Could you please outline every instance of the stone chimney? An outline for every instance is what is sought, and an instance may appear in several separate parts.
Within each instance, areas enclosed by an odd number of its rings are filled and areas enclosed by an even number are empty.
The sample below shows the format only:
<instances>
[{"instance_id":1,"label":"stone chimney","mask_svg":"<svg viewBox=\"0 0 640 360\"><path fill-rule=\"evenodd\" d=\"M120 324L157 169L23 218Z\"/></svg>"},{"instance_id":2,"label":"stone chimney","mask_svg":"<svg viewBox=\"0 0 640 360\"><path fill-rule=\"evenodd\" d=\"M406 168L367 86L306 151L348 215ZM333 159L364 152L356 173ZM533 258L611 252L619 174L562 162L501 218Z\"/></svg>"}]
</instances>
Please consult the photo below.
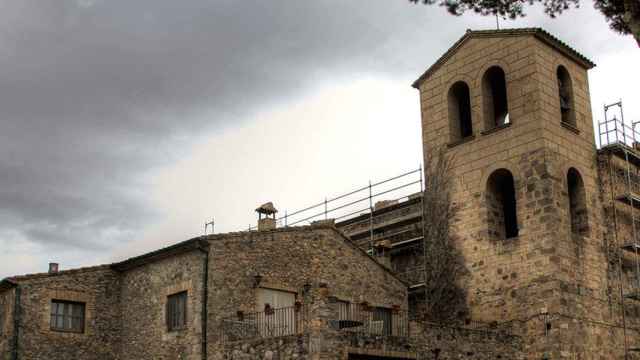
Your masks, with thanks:
<instances>
[{"instance_id":1,"label":"stone chimney","mask_svg":"<svg viewBox=\"0 0 640 360\"><path fill-rule=\"evenodd\" d=\"M49 263L49 267L48 272L49 274L53 274L58 273L59 269L59 264L57 263Z\"/></svg>"},{"instance_id":2,"label":"stone chimney","mask_svg":"<svg viewBox=\"0 0 640 360\"><path fill-rule=\"evenodd\" d=\"M389 269L391 269L391 244L390 240L381 240L374 245L374 256L378 262Z\"/></svg>"},{"instance_id":3,"label":"stone chimney","mask_svg":"<svg viewBox=\"0 0 640 360\"><path fill-rule=\"evenodd\" d=\"M272 202L269 202L262 205L255 210L258 214L259 218L258 219L258 231L263 231L272 230L276 229L276 220L275 215L277 211Z\"/></svg>"}]
</instances>

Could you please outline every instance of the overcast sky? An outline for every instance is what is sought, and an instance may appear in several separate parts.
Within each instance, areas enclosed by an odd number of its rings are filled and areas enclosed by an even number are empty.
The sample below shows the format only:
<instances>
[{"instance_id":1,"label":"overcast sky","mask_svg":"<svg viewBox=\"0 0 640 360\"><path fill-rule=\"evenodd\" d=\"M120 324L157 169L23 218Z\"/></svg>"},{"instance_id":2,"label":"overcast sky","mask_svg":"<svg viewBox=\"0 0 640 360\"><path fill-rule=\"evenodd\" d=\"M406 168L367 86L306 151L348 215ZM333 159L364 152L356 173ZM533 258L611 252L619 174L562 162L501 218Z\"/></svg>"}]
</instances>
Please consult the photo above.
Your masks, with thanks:
<instances>
[{"instance_id":1,"label":"overcast sky","mask_svg":"<svg viewBox=\"0 0 640 360\"><path fill-rule=\"evenodd\" d=\"M294 210L363 184L419 167L421 159L418 93L409 85L468 29L494 29L495 19L475 16L451 17L442 8L411 5L406 0L245 0L125 0L0 0L0 276L45 271L49 261L61 262L61 269L115 261L201 234L205 220L215 217L216 232L240 230L255 222L254 208L270 200L280 209ZM502 22L503 27L541 26L598 63L589 75L595 121L601 119L602 103L623 99L628 119L640 117L636 86L640 81L640 52L633 39L610 32L603 18L588 2L553 21L534 8L524 20Z\"/></svg>"}]
</instances>

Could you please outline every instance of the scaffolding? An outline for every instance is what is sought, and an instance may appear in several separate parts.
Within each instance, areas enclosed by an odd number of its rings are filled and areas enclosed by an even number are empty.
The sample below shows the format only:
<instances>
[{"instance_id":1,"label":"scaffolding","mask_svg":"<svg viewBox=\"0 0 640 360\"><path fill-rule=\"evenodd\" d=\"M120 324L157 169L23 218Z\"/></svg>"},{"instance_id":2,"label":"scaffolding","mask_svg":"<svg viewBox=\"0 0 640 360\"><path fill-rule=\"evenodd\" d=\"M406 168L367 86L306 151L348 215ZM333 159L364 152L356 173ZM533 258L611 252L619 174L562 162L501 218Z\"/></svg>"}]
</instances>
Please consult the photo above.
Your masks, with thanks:
<instances>
[{"instance_id":1,"label":"scaffolding","mask_svg":"<svg viewBox=\"0 0 640 360\"><path fill-rule=\"evenodd\" d=\"M636 212L640 209L640 148L640 133L637 129L640 121L632 121L630 125L625 121L622 101L603 106L604 118L598 125L600 152L608 155L607 160L608 165L611 196L611 208L613 219L615 242L611 254L614 258L613 262L617 263L617 268L624 337L625 352L636 351L637 347L630 347L627 341L625 299L640 301L640 242L638 237L639 225ZM625 289L625 282L623 278L623 267L626 253L633 257L634 278L631 282L629 290ZM622 222L625 217L630 225L628 231L622 231ZM614 166L612 157L618 158L618 165Z\"/></svg>"},{"instance_id":2,"label":"scaffolding","mask_svg":"<svg viewBox=\"0 0 640 360\"><path fill-rule=\"evenodd\" d=\"M375 238L374 232L386 224L377 221L377 205L391 205L418 198L422 201L423 181L422 167L415 169L396 176L372 183L371 181L366 185L340 195L328 198L311 206L292 212L284 211L284 215L276 219L277 227L284 227L311 224L315 222L326 220L339 221L343 222L361 217L364 217L351 224L361 224L366 227L369 239L369 249L373 249ZM418 215L421 222L424 215L421 211ZM256 226L250 226L248 230L256 230ZM420 209L425 208L420 205ZM377 203L383 201L385 203Z\"/></svg>"}]
</instances>

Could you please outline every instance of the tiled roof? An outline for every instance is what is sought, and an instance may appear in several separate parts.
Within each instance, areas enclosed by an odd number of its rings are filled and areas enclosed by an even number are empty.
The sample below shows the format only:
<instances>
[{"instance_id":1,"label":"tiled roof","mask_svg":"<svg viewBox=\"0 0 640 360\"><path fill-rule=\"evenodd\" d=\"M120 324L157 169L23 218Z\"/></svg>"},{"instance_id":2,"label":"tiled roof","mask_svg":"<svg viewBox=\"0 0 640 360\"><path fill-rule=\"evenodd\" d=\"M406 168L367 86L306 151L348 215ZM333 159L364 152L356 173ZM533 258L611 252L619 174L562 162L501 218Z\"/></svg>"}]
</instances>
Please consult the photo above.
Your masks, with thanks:
<instances>
[{"instance_id":1,"label":"tiled roof","mask_svg":"<svg viewBox=\"0 0 640 360\"><path fill-rule=\"evenodd\" d=\"M286 227L265 231L245 231L215 234L200 236L184 241L147 253L127 259L123 261L114 263L60 271L54 274L44 273L31 274L9 277L5 279L0 279L0 292L13 287L22 281L53 276L57 276L97 270L110 269L121 272L133 269L144 265L153 262L188 252L198 250L203 250L209 247L209 241L221 240L235 238L243 238L249 235L267 235L275 233L303 231L317 229L328 229L336 232L343 241L348 245L357 249L370 258L365 251L353 244L346 235L332 225L320 224ZM399 281L405 283L398 276L374 259L370 259Z\"/></svg>"},{"instance_id":2,"label":"tiled roof","mask_svg":"<svg viewBox=\"0 0 640 360\"><path fill-rule=\"evenodd\" d=\"M588 69L595 67L594 63L586 57L562 41L541 28L517 28L513 29L489 30L469 30L455 43L430 67L411 85L417 89L424 80L434 72L445 62L469 39L475 37L508 37L515 36L532 35L552 47L561 52L583 66Z\"/></svg>"},{"instance_id":3,"label":"tiled roof","mask_svg":"<svg viewBox=\"0 0 640 360\"><path fill-rule=\"evenodd\" d=\"M130 258L120 262L111 265L112 268L117 271L124 271L163 259L199 249L204 249L208 248L208 243L201 237L196 237L167 247L166 247L138 256Z\"/></svg>"}]
</instances>

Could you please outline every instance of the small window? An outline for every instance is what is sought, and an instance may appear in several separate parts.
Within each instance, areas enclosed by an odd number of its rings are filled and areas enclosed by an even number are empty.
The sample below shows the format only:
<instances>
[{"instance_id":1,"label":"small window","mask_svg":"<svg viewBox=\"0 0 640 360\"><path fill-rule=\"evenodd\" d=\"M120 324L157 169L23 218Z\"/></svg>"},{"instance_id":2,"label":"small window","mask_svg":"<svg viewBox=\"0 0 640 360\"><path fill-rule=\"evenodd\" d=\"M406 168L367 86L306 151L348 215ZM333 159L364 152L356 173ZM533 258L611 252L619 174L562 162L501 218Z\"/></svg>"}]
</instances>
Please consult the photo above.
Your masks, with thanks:
<instances>
[{"instance_id":1,"label":"small window","mask_svg":"<svg viewBox=\"0 0 640 360\"><path fill-rule=\"evenodd\" d=\"M491 66L484 74L482 79L483 95L483 109L485 125L485 130L489 130L509 123L506 82L504 70L497 66Z\"/></svg>"},{"instance_id":2,"label":"small window","mask_svg":"<svg viewBox=\"0 0 640 360\"><path fill-rule=\"evenodd\" d=\"M85 315L85 303L55 300L52 300L51 304L50 325L51 330L69 332L84 333Z\"/></svg>"},{"instance_id":3,"label":"small window","mask_svg":"<svg viewBox=\"0 0 640 360\"><path fill-rule=\"evenodd\" d=\"M256 306L257 304L256 312L262 312L267 304L274 309L290 308L294 306L296 298L296 294L291 292L272 289L262 288L257 290L257 299Z\"/></svg>"},{"instance_id":4,"label":"small window","mask_svg":"<svg viewBox=\"0 0 640 360\"><path fill-rule=\"evenodd\" d=\"M464 139L473 135L471 112L470 93L468 85L462 81L454 83L450 89L448 95L448 101L450 128L450 138L452 142L458 141Z\"/></svg>"},{"instance_id":5,"label":"small window","mask_svg":"<svg viewBox=\"0 0 640 360\"><path fill-rule=\"evenodd\" d=\"M558 86L559 103L561 114L561 122L574 128L576 127L576 120L574 108L574 101L571 77L570 77L569 73L565 67L559 66L556 73Z\"/></svg>"},{"instance_id":6,"label":"small window","mask_svg":"<svg viewBox=\"0 0 640 360\"><path fill-rule=\"evenodd\" d=\"M167 301L167 309L166 313L167 327L169 331L173 331L182 329L186 327L187 321L187 292L185 291L168 296Z\"/></svg>"}]
</instances>

